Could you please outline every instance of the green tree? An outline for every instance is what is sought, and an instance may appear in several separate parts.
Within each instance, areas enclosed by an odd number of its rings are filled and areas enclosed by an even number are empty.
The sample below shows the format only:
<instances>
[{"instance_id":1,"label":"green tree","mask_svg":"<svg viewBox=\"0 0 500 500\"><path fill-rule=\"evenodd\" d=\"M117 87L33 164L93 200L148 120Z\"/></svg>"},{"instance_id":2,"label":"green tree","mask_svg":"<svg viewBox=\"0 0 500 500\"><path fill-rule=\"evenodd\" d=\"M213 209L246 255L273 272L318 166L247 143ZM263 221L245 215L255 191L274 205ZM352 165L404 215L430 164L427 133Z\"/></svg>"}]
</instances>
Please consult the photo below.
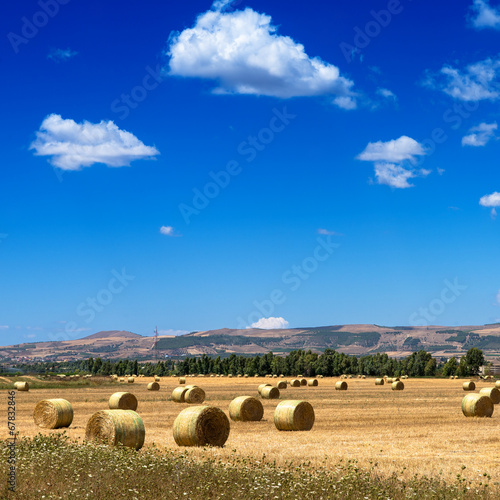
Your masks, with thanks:
<instances>
[{"instance_id":1,"label":"green tree","mask_svg":"<svg viewBox=\"0 0 500 500\"><path fill-rule=\"evenodd\" d=\"M483 366L485 362L483 353L480 349L473 347L466 352L465 359L465 363L467 371L467 375L477 375L481 366Z\"/></svg>"},{"instance_id":2,"label":"green tree","mask_svg":"<svg viewBox=\"0 0 500 500\"><path fill-rule=\"evenodd\" d=\"M445 364L442 371L443 376L447 377L449 376L453 376L456 374L458 367L458 363L455 357L451 357Z\"/></svg>"}]
</instances>

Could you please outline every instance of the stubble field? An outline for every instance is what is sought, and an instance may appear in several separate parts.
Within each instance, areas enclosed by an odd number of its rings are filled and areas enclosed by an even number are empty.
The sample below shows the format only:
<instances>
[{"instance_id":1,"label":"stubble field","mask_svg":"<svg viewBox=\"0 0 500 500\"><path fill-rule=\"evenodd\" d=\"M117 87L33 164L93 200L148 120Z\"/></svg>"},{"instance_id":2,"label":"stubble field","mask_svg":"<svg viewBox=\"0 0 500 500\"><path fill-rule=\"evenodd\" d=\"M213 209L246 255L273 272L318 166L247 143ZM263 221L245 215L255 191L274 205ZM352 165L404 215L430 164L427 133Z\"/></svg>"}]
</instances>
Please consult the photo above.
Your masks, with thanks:
<instances>
[{"instance_id":1,"label":"stubble field","mask_svg":"<svg viewBox=\"0 0 500 500\"><path fill-rule=\"evenodd\" d=\"M369 468L376 464L377 473L382 476L397 473L409 477L417 474L450 479L461 473L467 479L477 481L487 472L493 482L500 481L499 412L488 418L465 418L461 411L461 401L466 393L462 389L463 380L431 379L407 379L404 391L392 391L390 385L374 386L374 379L348 379L348 391L335 391L334 385L338 378L319 379L319 387L306 387L282 389L280 400L263 400L264 416L261 422L231 422L231 432L224 448L192 448L188 451L195 458L229 459L236 456L274 461L279 465L310 462L312 466L333 466L340 461L356 460L359 466ZM62 431L41 429L34 424L32 414L35 404L42 399L63 398L71 402L74 410L74 421L65 432L70 438L84 440L86 422L94 412L108 408L108 398L115 391L131 391L139 401L138 412L143 419L146 431L145 448L154 446L180 452L184 451L175 444L172 433L172 425L179 412L189 405L175 403L170 400L171 391L178 386L178 378L162 377L159 391L148 391L146 385L154 379L138 377L133 384L116 382L112 385L74 388L68 383L68 388L32 389L28 392L16 392L16 428L20 437L32 437L39 433L47 435ZM281 379L249 378L188 377L186 383L200 385L206 392L205 404L217 406L227 414L230 401L240 395L257 396L257 386L262 383L275 383ZM273 424L273 411L282 399L299 399L309 401L314 407L316 419L313 429L307 432L279 432ZM0 439L8 438L7 424L0 429ZM493 383L480 381L476 385L476 391Z\"/></svg>"}]
</instances>

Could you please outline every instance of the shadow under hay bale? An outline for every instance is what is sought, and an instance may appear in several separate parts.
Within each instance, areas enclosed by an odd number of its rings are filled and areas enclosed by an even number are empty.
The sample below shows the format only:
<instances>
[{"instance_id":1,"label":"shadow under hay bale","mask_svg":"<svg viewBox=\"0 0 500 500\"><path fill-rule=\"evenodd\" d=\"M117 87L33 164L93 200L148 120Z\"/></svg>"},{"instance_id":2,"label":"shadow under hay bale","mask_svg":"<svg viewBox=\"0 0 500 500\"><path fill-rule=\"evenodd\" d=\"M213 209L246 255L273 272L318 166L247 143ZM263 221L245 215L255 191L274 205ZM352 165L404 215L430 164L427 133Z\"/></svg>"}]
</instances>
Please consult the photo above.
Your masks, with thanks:
<instances>
[{"instance_id":1,"label":"shadow under hay bale","mask_svg":"<svg viewBox=\"0 0 500 500\"><path fill-rule=\"evenodd\" d=\"M136 411L138 404L137 398L132 394L128 392L118 392L111 395L108 404L110 409L131 410Z\"/></svg>"},{"instance_id":2,"label":"shadow under hay bale","mask_svg":"<svg viewBox=\"0 0 500 500\"><path fill-rule=\"evenodd\" d=\"M173 424L173 436L177 445L182 446L202 446L209 445L222 447L225 443L229 435L230 427L229 420L223 411L218 408L209 406L196 406L194 407L189 407L180 412Z\"/></svg>"},{"instance_id":3,"label":"shadow under hay bale","mask_svg":"<svg viewBox=\"0 0 500 500\"><path fill-rule=\"evenodd\" d=\"M73 420L73 409L71 404L65 399L47 399L38 402L34 409L33 416L34 421L37 426L49 429L56 429L70 426Z\"/></svg>"},{"instance_id":4,"label":"shadow under hay bale","mask_svg":"<svg viewBox=\"0 0 500 500\"><path fill-rule=\"evenodd\" d=\"M260 421L263 417L264 411L262 403L256 398L249 396L239 396L232 400L229 406L229 412L230 418L234 421Z\"/></svg>"},{"instance_id":5,"label":"shadow under hay bale","mask_svg":"<svg viewBox=\"0 0 500 500\"><path fill-rule=\"evenodd\" d=\"M129 410L116 410L103 410L96 413L89 419L86 428L85 439L89 441L94 441L98 443L104 443L113 446L120 444L138 450L143 446L145 438L145 430L143 422L141 418L135 411Z\"/></svg>"},{"instance_id":6,"label":"shadow under hay bale","mask_svg":"<svg viewBox=\"0 0 500 500\"><path fill-rule=\"evenodd\" d=\"M279 403L275 410L274 417L274 423L277 429L283 431L306 431L312 429L315 419L314 409L311 404L306 401L294 400L287 400Z\"/></svg>"},{"instance_id":7,"label":"shadow under hay bale","mask_svg":"<svg viewBox=\"0 0 500 500\"><path fill-rule=\"evenodd\" d=\"M494 406L490 398L484 394L470 393L465 396L462 401L462 410L463 414L467 417L491 417L494 410Z\"/></svg>"}]
</instances>

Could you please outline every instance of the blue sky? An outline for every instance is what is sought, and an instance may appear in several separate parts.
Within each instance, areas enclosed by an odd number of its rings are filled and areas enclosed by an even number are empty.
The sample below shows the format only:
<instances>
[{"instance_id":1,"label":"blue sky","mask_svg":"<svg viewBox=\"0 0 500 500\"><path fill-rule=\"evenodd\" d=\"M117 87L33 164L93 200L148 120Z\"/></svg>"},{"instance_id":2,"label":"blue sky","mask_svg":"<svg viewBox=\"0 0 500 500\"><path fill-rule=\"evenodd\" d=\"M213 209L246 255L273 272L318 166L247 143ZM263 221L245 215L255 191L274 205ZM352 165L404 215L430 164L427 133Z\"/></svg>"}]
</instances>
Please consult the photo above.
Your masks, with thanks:
<instances>
[{"instance_id":1,"label":"blue sky","mask_svg":"<svg viewBox=\"0 0 500 500\"><path fill-rule=\"evenodd\" d=\"M0 229L0 343L74 339L102 330L123 329L150 336L156 324L163 334L229 327L294 327L373 322L380 325L481 324L500 321L499 228L495 213L500 204L498 117L500 97L500 3L493 0L456 0L452 8L445 2L390 0L367 2L273 1L198 2L41 0L10 3L2 8L0 58L2 69L2 165Z\"/></svg>"}]
</instances>

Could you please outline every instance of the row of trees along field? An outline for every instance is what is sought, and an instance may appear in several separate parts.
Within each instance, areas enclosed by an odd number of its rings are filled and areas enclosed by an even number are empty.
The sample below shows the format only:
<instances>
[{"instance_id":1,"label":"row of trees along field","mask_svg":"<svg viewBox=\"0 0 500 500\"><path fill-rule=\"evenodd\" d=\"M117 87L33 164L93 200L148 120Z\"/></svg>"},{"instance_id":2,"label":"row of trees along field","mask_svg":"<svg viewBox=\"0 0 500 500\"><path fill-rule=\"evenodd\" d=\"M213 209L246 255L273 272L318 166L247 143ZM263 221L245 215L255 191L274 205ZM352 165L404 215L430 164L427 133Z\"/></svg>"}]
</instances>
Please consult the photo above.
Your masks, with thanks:
<instances>
[{"instance_id":1,"label":"row of trees along field","mask_svg":"<svg viewBox=\"0 0 500 500\"><path fill-rule=\"evenodd\" d=\"M484 361L483 351L472 347L458 362L454 357L438 363L429 353L423 350L418 351L405 358L390 358L386 353L380 353L358 357L327 349L321 354L300 350L292 351L285 357L275 355L271 352L261 356L238 356L234 354L224 358L204 355L200 357L187 357L180 361L168 360L152 363L140 363L136 360L125 360L115 361L90 358L82 361L33 363L15 365L24 372L39 373L90 373L96 375L106 375L115 374L119 375L132 374L150 376L185 375L189 374L258 375L272 374L290 376L301 374L309 377L318 375L331 376L338 376L342 374L377 376L383 375L394 376L408 375L412 377L457 375L465 377L477 374Z\"/></svg>"}]
</instances>

